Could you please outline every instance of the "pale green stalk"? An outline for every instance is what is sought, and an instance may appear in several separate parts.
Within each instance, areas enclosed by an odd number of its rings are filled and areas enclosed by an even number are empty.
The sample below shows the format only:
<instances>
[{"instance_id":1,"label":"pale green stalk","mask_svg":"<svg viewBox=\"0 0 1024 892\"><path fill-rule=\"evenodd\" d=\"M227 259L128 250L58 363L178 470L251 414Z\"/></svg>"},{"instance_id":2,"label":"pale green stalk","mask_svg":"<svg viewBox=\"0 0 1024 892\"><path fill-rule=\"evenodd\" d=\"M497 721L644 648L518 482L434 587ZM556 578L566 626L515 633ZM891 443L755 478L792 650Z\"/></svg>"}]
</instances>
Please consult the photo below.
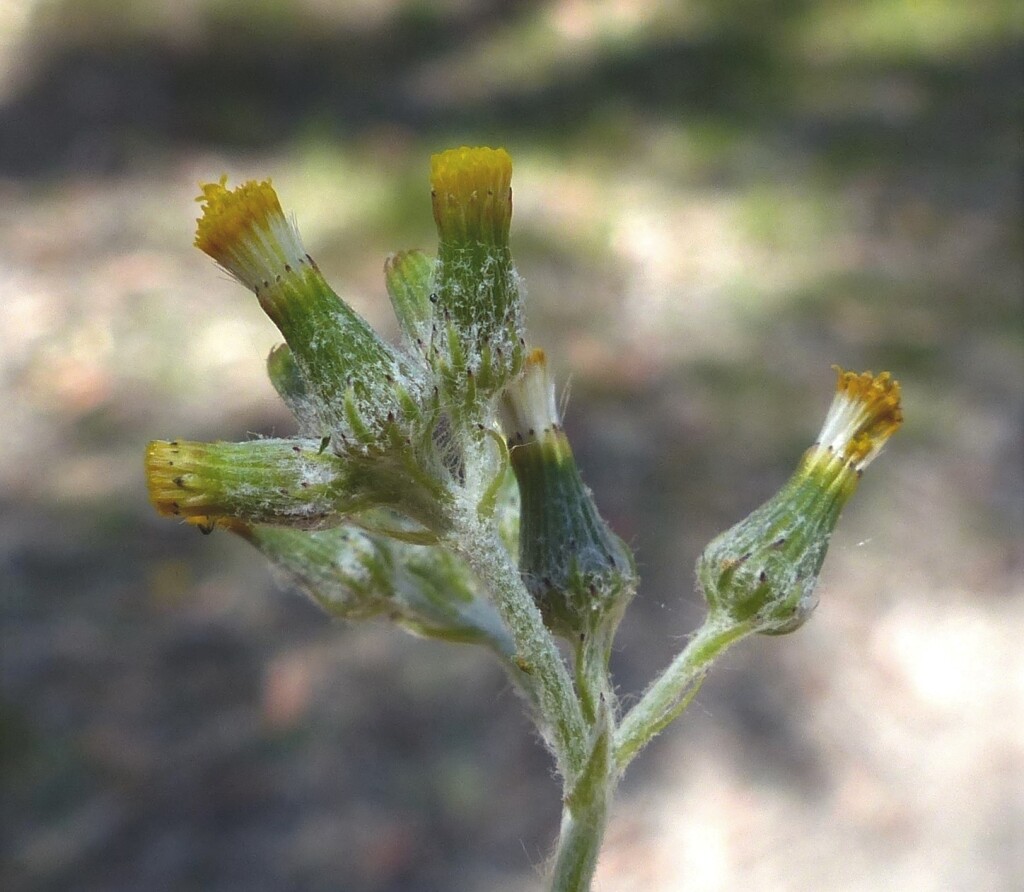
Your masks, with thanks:
<instances>
[{"instance_id":1,"label":"pale green stalk","mask_svg":"<svg viewBox=\"0 0 1024 892\"><path fill-rule=\"evenodd\" d=\"M558 651L552 636L544 625L539 611L524 584L519 571L492 524L473 519L457 527L449 546L464 558L490 592L497 608L512 635L517 651L515 662L535 691L542 733L550 739L559 772L568 784L577 777L586 759L585 744L587 733L581 708L565 664Z\"/></svg>"},{"instance_id":2,"label":"pale green stalk","mask_svg":"<svg viewBox=\"0 0 1024 892\"><path fill-rule=\"evenodd\" d=\"M709 614L701 628L695 633L686 646L620 722L615 737L614 760L620 773L645 745L683 712L699 688L715 659L731 645L757 630L748 623L725 623L717 617Z\"/></svg>"},{"instance_id":3,"label":"pale green stalk","mask_svg":"<svg viewBox=\"0 0 1024 892\"><path fill-rule=\"evenodd\" d=\"M604 834L608 810L614 790L615 778L612 750L614 722L610 708L602 707L595 725L597 735L586 764L578 780L565 797L559 836L551 879L551 892L587 892L590 888Z\"/></svg>"}]
</instances>

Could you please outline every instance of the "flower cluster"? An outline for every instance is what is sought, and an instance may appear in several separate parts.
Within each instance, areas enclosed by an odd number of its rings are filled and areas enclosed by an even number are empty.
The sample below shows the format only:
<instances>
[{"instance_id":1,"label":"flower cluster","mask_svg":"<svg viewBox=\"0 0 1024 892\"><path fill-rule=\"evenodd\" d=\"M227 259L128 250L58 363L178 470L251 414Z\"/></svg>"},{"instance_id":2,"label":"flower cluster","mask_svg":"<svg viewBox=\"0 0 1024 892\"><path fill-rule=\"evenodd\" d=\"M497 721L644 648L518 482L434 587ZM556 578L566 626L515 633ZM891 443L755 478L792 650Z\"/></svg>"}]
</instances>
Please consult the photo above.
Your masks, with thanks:
<instances>
[{"instance_id":1,"label":"flower cluster","mask_svg":"<svg viewBox=\"0 0 1024 892\"><path fill-rule=\"evenodd\" d=\"M219 525L246 538L336 613L351 616L390 614L407 626L459 640L500 641L501 624L473 579L471 542L489 523L518 554L518 571L548 629L572 640L614 627L638 585L632 553L602 520L580 475L556 405L554 385L543 350L528 348L523 329L522 291L509 246L512 161L503 149L462 147L433 156L430 169L431 202L439 239L435 258L417 250L394 254L385 262L385 282L402 334L401 344L389 344L328 285L267 179L228 189L225 179L202 186L195 244L255 295L286 341L271 352L267 366L272 383L299 421L298 437L234 443L152 442L145 453L150 495L157 510L208 531ZM835 525L861 474L902 421L899 385L889 375L838 371L837 394L819 436L781 492L707 546L698 564L698 579L713 615L769 634L790 631L803 623L815 604L815 583ZM440 567L454 580L450 588L470 598L431 612L422 604L438 602ZM416 588L434 591L433 599L408 594Z\"/></svg>"},{"instance_id":2,"label":"flower cluster","mask_svg":"<svg viewBox=\"0 0 1024 892\"><path fill-rule=\"evenodd\" d=\"M503 149L462 147L431 158L430 193L438 240L435 256L413 249L386 258L383 279L402 333L398 343L386 341L328 285L267 179L229 189L225 179L203 186L195 243L255 296L284 339L266 359L269 379L298 422L297 436L234 443L155 440L144 455L150 498L158 512L210 532L219 527L243 538L333 616L354 620L382 617L415 634L482 646L494 653L525 700L563 780L563 813L552 872L553 889L589 889L610 798L625 765L687 707L713 660L733 643L755 633L780 634L799 628L816 605L815 586L836 522L867 467L902 422L899 385L890 375L839 371L836 395L819 435L781 491L705 547L696 572L708 606L706 623L623 716L609 669L614 633L639 584L633 554L601 517L580 473L555 397L555 384L544 352L527 344L523 322L523 291L509 245L512 161Z\"/></svg>"},{"instance_id":3,"label":"flower cluster","mask_svg":"<svg viewBox=\"0 0 1024 892\"><path fill-rule=\"evenodd\" d=\"M385 282L403 335L401 344L389 344L328 285L268 180L228 188L226 178L202 186L195 244L252 293L285 339L267 358L269 378L298 421L298 437L233 443L153 441L146 452L150 497L157 510L209 531L219 526L246 538L332 610L345 616L390 615L409 627L460 640L500 641L501 622L475 589L473 577L459 557L467 530L480 523L495 523L507 540L522 535L522 573L550 625L568 636L615 613L635 587L629 550L606 528L578 474L553 404L553 389L540 350L525 364L521 287L509 246L512 164L504 149L460 148L434 155L430 164L431 199L439 238L436 258L414 250L391 255L385 263ZM515 422L501 429L516 406L527 413L538 396L551 420L540 440L527 442ZM439 566L453 579L450 605L423 621L423 603L439 604ZM360 560L342 560L339 555L355 552ZM545 541L540 552L527 543Z\"/></svg>"}]
</instances>

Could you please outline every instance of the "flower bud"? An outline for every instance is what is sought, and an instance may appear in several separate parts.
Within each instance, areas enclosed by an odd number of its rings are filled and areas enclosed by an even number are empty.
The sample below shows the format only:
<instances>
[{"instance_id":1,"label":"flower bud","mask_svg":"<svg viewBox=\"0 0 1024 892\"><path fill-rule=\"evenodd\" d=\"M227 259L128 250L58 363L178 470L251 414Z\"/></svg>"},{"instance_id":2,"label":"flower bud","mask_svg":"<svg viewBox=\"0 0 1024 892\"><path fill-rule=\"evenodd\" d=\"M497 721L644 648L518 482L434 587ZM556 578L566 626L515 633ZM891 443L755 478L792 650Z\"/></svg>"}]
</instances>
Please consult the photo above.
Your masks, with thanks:
<instances>
[{"instance_id":1,"label":"flower bud","mask_svg":"<svg viewBox=\"0 0 1024 892\"><path fill-rule=\"evenodd\" d=\"M275 524L307 530L337 525L348 516L373 508L390 508L431 532L447 531L449 520L447 489L414 464L410 464L396 447L393 453L335 454L320 439L258 439L244 443L176 441L151 441L146 450L146 470L150 499L160 514L179 517L208 531L215 525L231 526L234 521L252 524Z\"/></svg>"},{"instance_id":2,"label":"flower bud","mask_svg":"<svg viewBox=\"0 0 1024 892\"><path fill-rule=\"evenodd\" d=\"M320 451L316 440L263 439L243 443L176 441L153 441L147 447L145 462L150 500L161 515L180 517L207 530L214 524L239 520L251 523L274 523L308 529L334 524L353 502L347 465L332 453Z\"/></svg>"},{"instance_id":3,"label":"flower bud","mask_svg":"<svg viewBox=\"0 0 1024 892\"><path fill-rule=\"evenodd\" d=\"M519 277L513 265L508 239L512 209L510 156L502 149L462 147L431 156L432 205L439 236L439 246L430 299L435 303L431 339L431 359L448 391L468 401L493 394L518 371L522 360L523 326Z\"/></svg>"},{"instance_id":4,"label":"flower bud","mask_svg":"<svg viewBox=\"0 0 1024 892\"><path fill-rule=\"evenodd\" d=\"M766 635L792 632L805 622L817 604L816 583L833 532L843 507L855 491L864 468L878 455L886 441L902 423L899 384L886 372L874 377L870 372L856 374L836 368L838 376L837 392L816 443L804 454L797 471L778 493L733 528L715 538L706 548L697 565L698 580L711 611Z\"/></svg>"},{"instance_id":5,"label":"flower bud","mask_svg":"<svg viewBox=\"0 0 1024 892\"><path fill-rule=\"evenodd\" d=\"M431 279L435 263L422 252L415 249L396 253L388 257L385 264L385 284L396 316L407 341L417 355L423 355L429 343L433 316L433 305L430 300Z\"/></svg>"},{"instance_id":6,"label":"flower bud","mask_svg":"<svg viewBox=\"0 0 1024 892\"><path fill-rule=\"evenodd\" d=\"M284 335L315 408L324 435L337 432L368 446L378 442L380 428L403 412L400 391L414 391L416 387L399 355L378 336L374 329L333 292L302 245L297 228L286 218L270 181L251 181L229 191L224 178L219 182L202 185L203 215L198 219L195 244L256 295L262 307Z\"/></svg>"},{"instance_id":7,"label":"flower bud","mask_svg":"<svg viewBox=\"0 0 1024 892\"><path fill-rule=\"evenodd\" d=\"M503 413L512 467L520 489L520 571L549 628L572 640L608 622L617 622L637 585L631 551L607 526L598 513L589 490L582 482L569 442L561 426L552 382L542 350L534 350L527 356L522 377L511 384L503 394Z\"/></svg>"},{"instance_id":8,"label":"flower bud","mask_svg":"<svg viewBox=\"0 0 1024 892\"><path fill-rule=\"evenodd\" d=\"M305 436L315 437L320 429L315 406L294 356L287 344L279 344L273 348L267 358L266 364L268 376L275 389L297 420L300 433Z\"/></svg>"},{"instance_id":9,"label":"flower bud","mask_svg":"<svg viewBox=\"0 0 1024 892\"><path fill-rule=\"evenodd\" d=\"M262 524L254 525L237 523L231 529L263 553L291 582L299 587L332 616L350 620L366 619L389 613L392 590L391 580L393 567L386 550L379 547L373 536L349 526L313 532Z\"/></svg>"}]
</instances>

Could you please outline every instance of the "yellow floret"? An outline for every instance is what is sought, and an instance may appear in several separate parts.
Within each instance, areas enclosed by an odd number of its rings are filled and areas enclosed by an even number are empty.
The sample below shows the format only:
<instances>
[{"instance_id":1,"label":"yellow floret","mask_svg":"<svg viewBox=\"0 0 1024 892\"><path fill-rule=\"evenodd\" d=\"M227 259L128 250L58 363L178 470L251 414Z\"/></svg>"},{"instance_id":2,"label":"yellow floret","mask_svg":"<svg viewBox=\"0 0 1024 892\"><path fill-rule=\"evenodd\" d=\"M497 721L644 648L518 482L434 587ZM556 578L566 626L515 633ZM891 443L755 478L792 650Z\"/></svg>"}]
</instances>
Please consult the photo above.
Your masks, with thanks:
<instances>
[{"instance_id":1,"label":"yellow floret","mask_svg":"<svg viewBox=\"0 0 1024 892\"><path fill-rule=\"evenodd\" d=\"M816 442L805 458L805 468L829 475L839 474L848 476L853 472L859 473L878 455L887 440L902 424L901 392L899 384L887 371L876 376L870 371L857 374L834 366L837 376L836 393Z\"/></svg>"},{"instance_id":2,"label":"yellow floret","mask_svg":"<svg viewBox=\"0 0 1024 892\"><path fill-rule=\"evenodd\" d=\"M202 527L213 521L203 513L203 506L195 504L197 493L190 487L192 448L193 444L183 441L151 441L147 447L145 457L146 480L150 500L158 513L164 516L175 516Z\"/></svg>"},{"instance_id":3,"label":"yellow floret","mask_svg":"<svg viewBox=\"0 0 1024 892\"><path fill-rule=\"evenodd\" d=\"M845 393L851 398L863 403L879 416L892 417L897 426L902 422L900 402L901 392L899 383L886 371L875 376L869 371L857 374L835 365L833 369L837 372L837 392Z\"/></svg>"},{"instance_id":4,"label":"yellow floret","mask_svg":"<svg viewBox=\"0 0 1024 892\"><path fill-rule=\"evenodd\" d=\"M203 214L197 221L195 244L247 287L256 292L310 264L297 231L286 218L270 180L250 181L230 190L226 186L226 176L218 182L201 185L202 193L196 200L203 203Z\"/></svg>"},{"instance_id":5,"label":"yellow floret","mask_svg":"<svg viewBox=\"0 0 1024 892\"><path fill-rule=\"evenodd\" d=\"M857 374L834 366L837 376L837 398L845 398L856 408L855 429L850 433L848 443L842 454L857 465L877 453L883 444L902 424L901 390L898 382L887 371L875 376L870 371Z\"/></svg>"},{"instance_id":6,"label":"yellow floret","mask_svg":"<svg viewBox=\"0 0 1024 892\"><path fill-rule=\"evenodd\" d=\"M226 174L216 183L201 184L202 193L196 200L203 203L203 214L197 221L195 245L216 259L235 248L241 239L248 237L254 227L270 229L271 219L283 219L284 215L278 198L269 179L261 182L249 181L231 190L226 188Z\"/></svg>"},{"instance_id":7,"label":"yellow floret","mask_svg":"<svg viewBox=\"0 0 1024 892\"><path fill-rule=\"evenodd\" d=\"M506 239L512 210L511 186L512 162L508 153L503 149L460 147L431 156L431 172L430 179L435 220L443 238L501 240Z\"/></svg>"},{"instance_id":8,"label":"yellow floret","mask_svg":"<svg viewBox=\"0 0 1024 892\"><path fill-rule=\"evenodd\" d=\"M476 192L490 192L496 195L507 193L511 183L512 164L510 155L503 149L461 147L444 151L431 157L431 186L434 191L450 194L463 201L470 200Z\"/></svg>"}]
</instances>

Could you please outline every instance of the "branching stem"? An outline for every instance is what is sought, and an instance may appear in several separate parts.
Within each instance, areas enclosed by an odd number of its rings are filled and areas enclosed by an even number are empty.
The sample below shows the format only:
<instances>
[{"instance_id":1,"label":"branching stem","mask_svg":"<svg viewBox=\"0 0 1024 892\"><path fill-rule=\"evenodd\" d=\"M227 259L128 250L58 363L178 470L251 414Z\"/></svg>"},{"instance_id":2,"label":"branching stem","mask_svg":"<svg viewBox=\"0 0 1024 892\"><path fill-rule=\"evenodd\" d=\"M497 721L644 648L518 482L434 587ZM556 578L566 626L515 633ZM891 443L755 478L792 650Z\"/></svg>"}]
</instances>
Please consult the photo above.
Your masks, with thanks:
<instances>
[{"instance_id":1,"label":"branching stem","mask_svg":"<svg viewBox=\"0 0 1024 892\"><path fill-rule=\"evenodd\" d=\"M649 741L680 715L687 707L703 681L714 660L730 646L755 631L750 624L727 623L710 614L702 626L683 649L621 721L615 736L614 762L620 773Z\"/></svg>"}]
</instances>

